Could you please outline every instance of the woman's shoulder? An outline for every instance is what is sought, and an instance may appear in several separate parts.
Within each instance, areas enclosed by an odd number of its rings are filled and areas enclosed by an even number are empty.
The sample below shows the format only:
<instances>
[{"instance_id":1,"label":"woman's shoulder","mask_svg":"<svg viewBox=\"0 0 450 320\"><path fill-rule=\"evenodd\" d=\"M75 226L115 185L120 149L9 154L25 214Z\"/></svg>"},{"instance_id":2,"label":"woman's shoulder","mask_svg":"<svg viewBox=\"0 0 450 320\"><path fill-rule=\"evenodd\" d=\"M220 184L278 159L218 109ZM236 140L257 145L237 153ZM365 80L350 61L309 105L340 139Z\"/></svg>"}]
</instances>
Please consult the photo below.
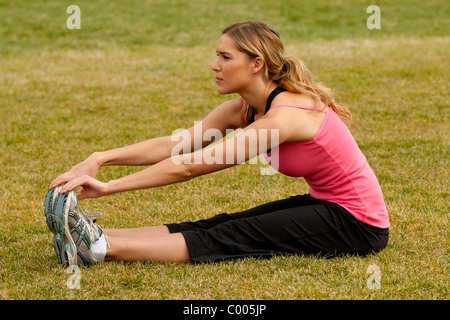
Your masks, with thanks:
<instances>
[{"instance_id":1,"label":"woman's shoulder","mask_svg":"<svg viewBox=\"0 0 450 320\"><path fill-rule=\"evenodd\" d=\"M301 93L295 93L286 91L282 94L278 95L273 101L272 106L282 105L291 106L296 106L305 108L310 109L317 109L321 110L321 109L325 110L326 106L322 102L318 103L316 101L313 97L307 94Z\"/></svg>"},{"instance_id":2,"label":"woman's shoulder","mask_svg":"<svg viewBox=\"0 0 450 320\"><path fill-rule=\"evenodd\" d=\"M279 123L282 123L288 132L285 136L289 136L286 141L303 141L308 140L315 136L325 118L327 107L322 103L317 104L315 100L306 94L301 94L286 92L276 97L272 103L272 107L268 113L268 115Z\"/></svg>"}]
</instances>

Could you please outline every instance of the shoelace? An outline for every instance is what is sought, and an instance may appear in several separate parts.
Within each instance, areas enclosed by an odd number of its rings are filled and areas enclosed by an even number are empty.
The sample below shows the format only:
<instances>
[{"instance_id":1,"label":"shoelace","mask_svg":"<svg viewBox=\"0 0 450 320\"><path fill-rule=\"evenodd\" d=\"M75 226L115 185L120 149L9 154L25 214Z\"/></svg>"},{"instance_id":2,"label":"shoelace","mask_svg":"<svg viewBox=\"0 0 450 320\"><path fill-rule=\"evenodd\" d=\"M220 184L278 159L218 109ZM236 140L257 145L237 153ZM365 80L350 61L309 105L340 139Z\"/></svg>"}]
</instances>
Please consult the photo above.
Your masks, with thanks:
<instances>
[{"instance_id":1,"label":"shoelace","mask_svg":"<svg viewBox=\"0 0 450 320\"><path fill-rule=\"evenodd\" d=\"M90 231L86 230L86 225L83 224L82 229L83 227L83 232L87 232L91 239L93 239L92 234L92 232L96 232L95 229L95 218L103 214L100 212L91 212L93 213L88 212L84 212L84 211L79 204L77 199L76 203L76 207L80 210L83 218L83 216L87 218L88 218L90 229L89 227ZM105 239L108 247L110 247L109 243L107 239L107 236L104 232L102 233L105 237Z\"/></svg>"},{"instance_id":2,"label":"shoelace","mask_svg":"<svg viewBox=\"0 0 450 320\"><path fill-rule=\"evenodd\" d=\"M81 219L87 223L82 223L81 226L83 233L86 233L91 241L92 241L97 238L96 237L95 233L96 232L95 221L94 223L95 218L103 214L99 212L90 213L88 212L84 212L84 211L79 204L77 198L75 198L75 202L76 204L74 208L78 209L80 214Z\"/></svg>"}]
</instances>

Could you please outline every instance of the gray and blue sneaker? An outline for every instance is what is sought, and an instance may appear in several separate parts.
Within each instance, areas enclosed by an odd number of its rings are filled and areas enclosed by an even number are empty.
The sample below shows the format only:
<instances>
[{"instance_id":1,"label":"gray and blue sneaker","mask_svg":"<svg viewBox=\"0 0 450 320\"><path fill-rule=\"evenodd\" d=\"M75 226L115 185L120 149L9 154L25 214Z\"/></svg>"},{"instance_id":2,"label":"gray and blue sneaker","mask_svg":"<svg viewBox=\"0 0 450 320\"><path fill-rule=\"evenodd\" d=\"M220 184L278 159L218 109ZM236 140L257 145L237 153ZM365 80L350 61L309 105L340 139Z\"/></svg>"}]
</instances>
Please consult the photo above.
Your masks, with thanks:
<instances>
[{"instance_id":1,"label":"gray and blue sneaker","mask_svg":"<svg viewBox=\"0 0 450 320\"><path fill-rule=\"evenodd\" d=\"M70 265L66 251L73 252L73 243L69 242L69 240L64 238L65 231L64 226L64 222L56 214L57 198L60 194L61 185L57 187L49 190L48 191L45 198L44 205L44 212L47 226L54 236L53 242L53 246L59 262L66 268Z\"/></svg>"},{"instance_id":2,"label":"gray and blue sneaker","mask_svg":"<svg viewBox=\"0 0 450 320\"><path fill-rule=\"evenodd\" d=\"M96 224L94 218L101 213L84 213L79 204L77 199L77 195L75 191L71 191L64 194L60 194L60 187L48 190L45 200L44 210L46 218L46 222L49 229L54 235L53 246L59 262L66 268L72 265L84 266L88 266L95 263L90 250L91 244L97 241L103 233L102 229Z\"/></svg>"},{"instance_id":3,"label":"gray and blue sneaker","mask_svg":"<svg viewBox=\"0 0 450 320\"><path fill-rule=\"evenodd\" d=\"M49 190L48 191L45 198L44 205L44 213L46 218L46 222L49 227L51 230L55 228L49 226L53 223L52 219L52 215L53 215L55 201L57 196L58 196L61 189L61 186L59 186Z\"/></svg>"}]
</instances>

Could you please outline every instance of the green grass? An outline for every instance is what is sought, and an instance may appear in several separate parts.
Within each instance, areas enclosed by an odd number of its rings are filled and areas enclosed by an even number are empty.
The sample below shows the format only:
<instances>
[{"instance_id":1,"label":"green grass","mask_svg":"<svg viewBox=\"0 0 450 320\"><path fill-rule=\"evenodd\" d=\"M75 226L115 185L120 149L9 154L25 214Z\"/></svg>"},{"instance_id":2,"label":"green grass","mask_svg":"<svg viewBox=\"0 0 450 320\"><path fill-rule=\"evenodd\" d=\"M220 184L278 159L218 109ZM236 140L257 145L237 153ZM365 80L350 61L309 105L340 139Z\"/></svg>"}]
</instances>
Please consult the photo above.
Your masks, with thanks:
<instances>
[{"instance_id":1,"label":"green grass","mask_svg":"<svg viewBox=\"0 0 450 320\"><path fill-rule=\"evenodd\" d=\"M449 7L445 1L380 1L382 30L367 30L365 23L369 1L312 2L290 1L263 1L206 1L200 5L193 1L78 1L82 14L82 30L68 30L65 25L69 1L0 1L0 202L0 298L5 299L448 299L449 133ZM302 57L318 79L335 89L340 101L350 106L354 119L351 130L380 180L391 219L391 237L387 248L376 256L329 259L298 256L278 257L268 260L248 259L201 265L162 263L105 263L81 270L80 290L70 289L66 285L70 275L57 262L43 215L43 201L47 187L51 180L93 152L129 144L191 126L216 105L228 98L217 94L210 66L215 57L215 47L222 28L230 23L252 19L265 20L279 29L289 54ZM133 227L204 218L217 213L238 211L269 201L308 191L305 181L280 175L264 176L258 174L262 164L245 164L184 183L150 190L141 190L83 202L85 210L104 212L98 223L107 228ZM373 291L367 287L368 267L374 264L380 267L382 288ZM108 180L133 172L140 168L108 167L99 172L99 179Z\"/></svg>"}]
</instances>

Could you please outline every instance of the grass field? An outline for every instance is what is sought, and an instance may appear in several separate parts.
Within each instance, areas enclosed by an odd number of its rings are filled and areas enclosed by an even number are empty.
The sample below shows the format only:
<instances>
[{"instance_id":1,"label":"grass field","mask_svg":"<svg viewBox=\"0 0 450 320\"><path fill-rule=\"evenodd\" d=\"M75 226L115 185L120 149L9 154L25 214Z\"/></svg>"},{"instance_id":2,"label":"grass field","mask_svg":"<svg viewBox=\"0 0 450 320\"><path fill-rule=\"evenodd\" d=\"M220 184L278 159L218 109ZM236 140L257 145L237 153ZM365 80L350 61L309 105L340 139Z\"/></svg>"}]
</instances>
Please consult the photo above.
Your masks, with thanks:
<instances>
[{"instance_id":1,"label":"grass field","mask_svg":"<svg viewBox=\"0 0 450 320\"><path fill-rule=\"evenodd\" d=\"M449 206L449 105L450 15L448 1L277 1L162 1L0 1L0 298L8 299L449 299L449 239L448 228ZM121 146L189 127L217 105L231 97L218 95L211 66L221 29L231 23L246 20L263 20L278 28L286 45L287 53L302 58L318 79L336 90L338 100L350 106L354 119L351 130L380 181L391 218L390 241L385 251L373 256L326 259L303 256L277 257L269 260L249 259L199 265L164 263L107 263L80 269L78 290L67 285L72 276L57 263L43 214L43 202L48 183L93 152ZM266 176L258 174L263 164L244 164L224 171L176 185L132 192L81 202L86 211L103 211L98 223L105 228L135 227L204 218L217 213L238 211L263 203L308 191L305 182L278 174ZM139 170L135 167L109 167L100 169L98 179L105 181ZM381 8L381 30L368 30L366 7L375 3ZM72 3L81 7L81 30L68 30L66 9ZM367 271L372 264L379 267L380 285L377 290L367 284L373 274Z\"/></svg>"}]
</instances>

